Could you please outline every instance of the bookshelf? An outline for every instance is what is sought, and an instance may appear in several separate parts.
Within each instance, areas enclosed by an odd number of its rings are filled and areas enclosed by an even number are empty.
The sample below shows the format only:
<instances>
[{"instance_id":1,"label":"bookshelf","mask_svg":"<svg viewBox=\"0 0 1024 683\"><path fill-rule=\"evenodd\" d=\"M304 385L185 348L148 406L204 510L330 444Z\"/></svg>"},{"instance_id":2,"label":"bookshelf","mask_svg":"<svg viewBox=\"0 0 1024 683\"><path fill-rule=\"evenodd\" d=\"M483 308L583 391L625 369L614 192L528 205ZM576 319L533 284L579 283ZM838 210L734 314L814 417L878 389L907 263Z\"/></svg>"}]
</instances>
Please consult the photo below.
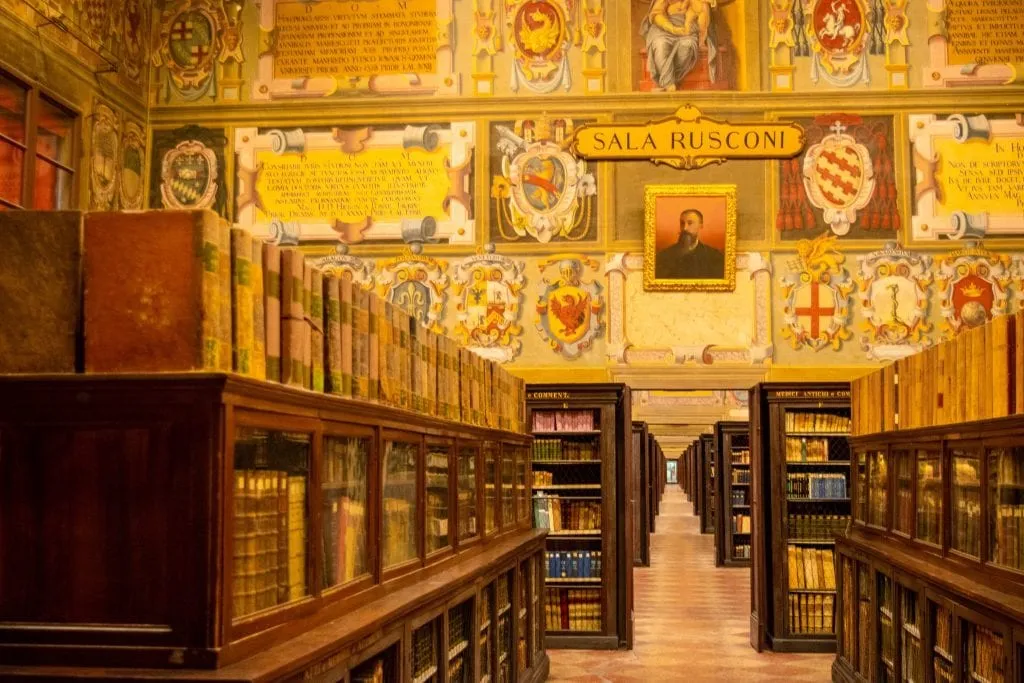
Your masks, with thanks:
<instances>
[{"instance_id":1,"label":"bookshelf","mask_svg":"<svg viewBox=\"0 0 1024 683\"><path fill-rule=\"evenodd\" d=\"M699 439L700 443L700 458L701 480L699 485L700 493L699 515L700 519L701 534L714 534L715 530L716 499L717 497L718 481L716 469L715 434L702 434Z\"/></svg>"},{"instance_id":2,"label":"bookshelf","mask_svg":"<svg viewBox=\"0 0 1024 683\"><path fill-rule=\"evenodd\" d=\"M0 595L0 616L19 628L0 627L0 680L38 680L42 665L60 665L62 678L218 680L481 681L479 649L470 646L485 591L500 576L516 607L504 621L494 614L493 641L508 645L486 661L508 681L543 680L548 667L543 638L534 635L545 605L537 578L543 572L545 532L531 529L528 511L530 435L454 422L398 409L222 373L164 373L152 375L0 377L0 411L5 417L0 465L0 581L21 588ZM495 520L489 533L484 533L484 455L496 456ZM64 533L45 553L35 539Z\"/></svg>"},{"instance_id":3,"label":"bookshelf","mask_svg":"<svg viewBox=\"0 0 1024 683\"><path fill-rule=\"evenodd\" d=\"M648 525L650 533L656 533L656 519L660 511L661 490L660 446L652 433L648 430L646 455L647 465L650 476L647 481L648 501Z\"/></svg>"},{"instance_id":4,"label":"bookshelf","mask_svg":"<svg viewBox=\"0 0 1024 683\"><path fill-rule=\"evenodd\" d=\"M852 510L849 495L851 461L848 435L850 423L850 389L847 383L761 383L752 389L750 430L752 554L751 607L751 644L758 650L766 648L781 652L835 652L836 591L835 532L845 530Z\"/></svg>"},{"instance_id":5,"label":"bookshelf","mask_svg":"<svg viewBox=\"0 0 1024 683\"><path fill-rule=\"evenodd\" d=\"M633 460L632 493L631 504L632 508L631 517L633 524L633 561L635 566L650 566L650 554L651 480L652 476L650 442L647 424L642 421L632 421Z\"/></svg>"},{"instance_id":6,"label":"bookshelf","mask_svg":"<svg viewBox=\"0 0 1024 683\"><path fill-rule=\"evenodd\" d=\"M715 424L717 472L721 473L717 497L716 526L715 534L716 546L715 566L749 566L751 543L751 452L748 422L732 421L722 421Z\"/></svg>"},{"instance_id":7,"label":"bookshelf","mask_svg":"<svg viewBox=\"0 0 1024 683\"><path fill-rule=\"evenodd\" d=\"M627 617L632 607L633 525L633 435L628 387L620 384L544 384L527 386L527 424L533 428L532 495L535 526L550 529L547 537L544 588L547 602L545 647L549 648L615 649L632 646L632 623Z\"/></svg>"}]
</instances>

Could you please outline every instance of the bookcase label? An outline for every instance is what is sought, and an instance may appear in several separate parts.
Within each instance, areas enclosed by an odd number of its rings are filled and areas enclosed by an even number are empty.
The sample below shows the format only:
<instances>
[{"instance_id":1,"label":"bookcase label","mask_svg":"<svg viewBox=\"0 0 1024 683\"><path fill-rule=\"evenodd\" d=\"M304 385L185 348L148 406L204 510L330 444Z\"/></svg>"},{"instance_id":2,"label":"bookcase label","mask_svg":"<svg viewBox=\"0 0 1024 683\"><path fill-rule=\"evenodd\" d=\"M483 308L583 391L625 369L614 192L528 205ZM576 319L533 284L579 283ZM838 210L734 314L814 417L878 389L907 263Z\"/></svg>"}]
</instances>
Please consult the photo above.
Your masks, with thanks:
<instances>
[{"instance_id":1,"label":"bookcase label","mask_svg":"<svg viewBox=\"0 0 1024 683\"><path fill-rule=\"evenodd\" d=\"M775 398L800 399L848 399L850 396L850 390L786 390L782 391L771 392L771 396Z\"/></svg>"},{"instance_id":2,"label":"bookcase label","mask_svg":"<svg viewBox=\"0 0 1024 683\"><path fill-rule=\"evenodd\" d=\"M528 394L528 399L543 400L566 400L570 399L570 392L532 392Z\"/></svg>"}]
</instances>

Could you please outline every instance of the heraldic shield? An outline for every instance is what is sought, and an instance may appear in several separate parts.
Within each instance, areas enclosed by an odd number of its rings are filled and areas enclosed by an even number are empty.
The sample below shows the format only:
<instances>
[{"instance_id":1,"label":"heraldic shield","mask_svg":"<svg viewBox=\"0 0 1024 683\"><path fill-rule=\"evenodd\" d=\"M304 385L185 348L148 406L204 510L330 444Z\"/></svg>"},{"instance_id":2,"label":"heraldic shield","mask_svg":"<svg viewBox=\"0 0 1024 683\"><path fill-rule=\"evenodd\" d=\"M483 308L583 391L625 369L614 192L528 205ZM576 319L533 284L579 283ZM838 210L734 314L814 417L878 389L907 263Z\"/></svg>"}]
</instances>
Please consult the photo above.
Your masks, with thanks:
<instances>
[{"instance_id":1,"label":"heraldic shield","mask_svg":"<svg viewBox=\"0 0 1024 683\"><path fill-rule=\"evenodd\" d=\"M583 264L577 259L563 259L558 262L558 276L553 279L545 278L546 287L539 298L536 309L536 325L543 338L556 350L568 358L575 358L592 345L593 341L604 329L599 317L603 307L600 284L596 282L583 282L581 278Z\"/></svg>"},{"instance_id":2,"label":"heraldic shield","mask_svg":"<svg viewBox=\"0 0 1024 683\"><path fill-rule=\"evenodd\" d=\"M868 149L846 132L846 127L837 121L831 128L832 132L808 150L804 159L803 174L804 185L809 201L823 212L823 218L835 235L846 235L857 218L857 212L867 206L875 189L875 181L872 162Z\"/></svg>"},{"instance_id":3,"label":"heraldic shield","mask_svg":"<svg viewBox=\"0 0 1024 683\"><path fill-rule=\"evenodd\" d=\"M457 299L457 324L454 331L457 338L480 355L499 362L510 362L522 347L518 337L523 332L519 322L522 292L525 282L522 272L525 264L493 253L470 256L455 267L454 292Z\"/></svg>"},{"instance_id":4,"label":"heraldic shield","mask_svg":"<svg viewBox=\"0 0 1024 683\"><path fill-rule=\"evenodd\" d=\"M213 202L217 187L217 160L214 152L198 141L183 141L165 155L162 162L161 185L160 189L165 208L208 208Z\"/></svg>"}]
</instances>

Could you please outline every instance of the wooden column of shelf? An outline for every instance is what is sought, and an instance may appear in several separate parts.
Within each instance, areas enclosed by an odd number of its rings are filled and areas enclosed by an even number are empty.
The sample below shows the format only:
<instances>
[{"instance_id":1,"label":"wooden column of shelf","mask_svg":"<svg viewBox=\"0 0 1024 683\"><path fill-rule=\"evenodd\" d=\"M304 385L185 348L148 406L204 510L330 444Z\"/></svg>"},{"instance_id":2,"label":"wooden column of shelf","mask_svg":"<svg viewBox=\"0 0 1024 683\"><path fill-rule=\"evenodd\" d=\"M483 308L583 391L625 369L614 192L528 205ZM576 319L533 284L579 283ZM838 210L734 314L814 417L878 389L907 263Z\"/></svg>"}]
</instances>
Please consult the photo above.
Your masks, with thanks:
<instances>
[{"instance_id":1,"label":"wooden column of shelf","mask_svg":"<svg viewBox=\"0 0 1024 683\"><path fill-rule=\"evenodd\" d=\"M650 467L650 453L647 422L632 421L633 463L633 503L631 515L633 522L633 532L634 544L633 561L635 566L650 566L650 521L652 500L650 490L653 473Z\"/></svg>"},{"instance_id":2,"label":"wooden column of shelf","mask_svg":"<svg viewBox=\"0 0 1024 683\"><path fill-rule=\"evenodd\" d=\"M702 534L714 534L715 524L716 503L718 484L718 473L716 469L715 440L713 433L700 436L701 451L700 456L700 464L701 474L699 487L700 495L699 513L700 517L700 529Z\"/></svg>"},{"instance_id":3,"label":"wooden column of shelf","mask_svg":"<svg viewBox=\"0 0 1024 683\"><path fill-rule=\"evenodd\" d=\"M575 411L590 412L594 417L594 429L587 433L534 431L537 439L583 440L596 446L598 458L596 462L582 461L557 463L533 457L534 472L551 471L556 487L562 479L571 477L590 487L585 492L600 502L600 533L596 535L549 535L546 546L549 552L573 552L595 550L601 551L602 573L600 582L568 584L572 588L594 588L599 591L601 623L598 630L547 631L545 642L548 648L614 649L632 646L632 610L633 526L629 519L633 504L633 445L629 389L623 384L536 384L527 386L527 425L538 426L537 417ZM534 488L534 494L566 493L566 489L539 486ZM568 585L557 581L547 584L550 589Z\"/></svg>"}]
</instances>

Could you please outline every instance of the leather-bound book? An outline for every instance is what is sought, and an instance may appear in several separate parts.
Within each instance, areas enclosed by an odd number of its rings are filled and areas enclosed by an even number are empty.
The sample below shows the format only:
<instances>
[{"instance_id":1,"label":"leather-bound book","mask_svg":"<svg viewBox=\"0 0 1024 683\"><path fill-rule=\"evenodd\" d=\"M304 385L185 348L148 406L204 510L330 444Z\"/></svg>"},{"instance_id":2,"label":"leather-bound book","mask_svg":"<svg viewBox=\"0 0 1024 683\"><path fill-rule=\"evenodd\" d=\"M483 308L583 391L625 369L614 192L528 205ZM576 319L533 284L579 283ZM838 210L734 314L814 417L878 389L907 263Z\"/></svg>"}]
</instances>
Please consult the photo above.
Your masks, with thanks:
<instances>
[{"instance_id":1,"label":"leather-bound book","mask_svg":"<svg viewBox=\"0 0 1024 683\"><path fill-rule=\"evenodd\" d=\"M222 369L223 332L221 328L223 298L231 296L222 292L219 216L209 211L151 211L134 213L100 212L87 214L84 223L83 254L84 294L84 365L86 372L145 372Z\"/></svg>"},{"instance_id":2,"label":"leather-bound book","mask_svg":"<svg viewBox=\"0 0 1024 683\"><path fill-rule=\"evenodd\" d=\"M0 236L4 245L0 252L0 320L5 321L0 326L0 373L76 372L76 343L81 320L81 257L82 213L74 211L51 212L23 211L0 211Z\"/></svg>"},{"instance_id":3,"label":"leather-bound book","mask_svg":"<svg viewBox=\"0 0 1024 683\"><path fill-rule=\"evenodd\" d=\"M282 315L281 294L281 249L275 244L263 243L263 272L264 282L263 286L264 298L266 331L265 335L266 353L266 375L269 380L281 382L281 319Z\"/></svg>"}]
</instances>

